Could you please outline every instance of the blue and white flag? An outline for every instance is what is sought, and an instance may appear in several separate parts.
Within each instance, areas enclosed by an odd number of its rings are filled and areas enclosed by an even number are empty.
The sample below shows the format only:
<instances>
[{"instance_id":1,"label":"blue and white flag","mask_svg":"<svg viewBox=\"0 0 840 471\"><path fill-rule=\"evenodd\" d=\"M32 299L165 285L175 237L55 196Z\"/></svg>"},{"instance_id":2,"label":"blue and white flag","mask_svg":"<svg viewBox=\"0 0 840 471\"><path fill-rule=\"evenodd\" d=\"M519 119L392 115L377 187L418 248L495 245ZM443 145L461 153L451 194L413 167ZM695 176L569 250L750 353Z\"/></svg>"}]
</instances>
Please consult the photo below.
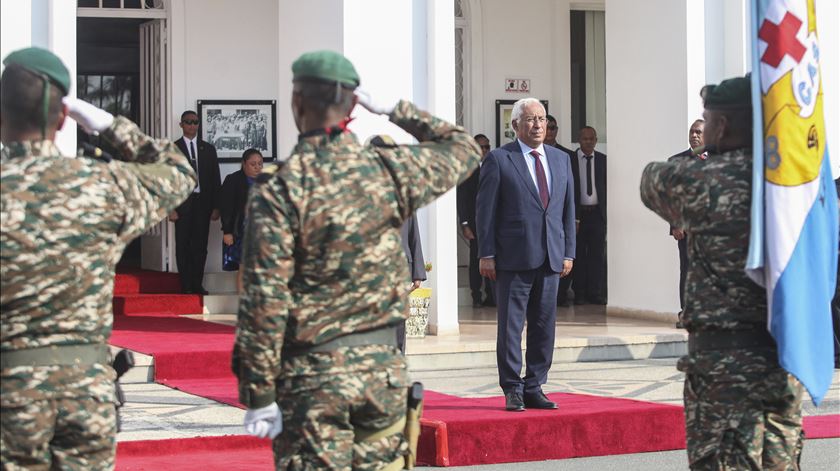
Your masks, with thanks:
<instances>
[{"instance_id":1,"label":"blue and white flag","mask_svg":"<svg viewBox=\"0 0 840 471\"><path fill-rule=\"evenodd\" d=\"M753 70L752 77L752 93L754 129L754 157L751 237L747 273L756 282L766 287L768 303L768 329L777 342L780 365L800 380L818 406L830 386L833 372L833 338L830 304L836 288L838 249L838 204L836 190L832 180L826 137L814 0L753 0L751 9Z\"/></svg>"}]
</instances>

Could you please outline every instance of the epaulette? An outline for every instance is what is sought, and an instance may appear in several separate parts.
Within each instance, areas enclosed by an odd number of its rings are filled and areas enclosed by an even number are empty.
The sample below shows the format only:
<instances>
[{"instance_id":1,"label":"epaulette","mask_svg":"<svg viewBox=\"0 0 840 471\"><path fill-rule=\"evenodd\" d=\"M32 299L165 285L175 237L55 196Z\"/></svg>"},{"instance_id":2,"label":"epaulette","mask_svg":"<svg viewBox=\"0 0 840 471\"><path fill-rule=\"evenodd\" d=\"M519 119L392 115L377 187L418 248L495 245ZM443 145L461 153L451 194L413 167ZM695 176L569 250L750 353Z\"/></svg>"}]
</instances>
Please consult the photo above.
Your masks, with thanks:
<instances>
[{"instance_id":1,"label":"epaulette","mask_svg":"<svg viewBox=\"0 0 840 471\"><path fill-rule=\"evenodd\" d=\"M370 144L376 147L390 148L394 148L399 146L390 136L386 135L376 135L370 139Z\"/></svg>"},{"instance_id":2,"label":"epaulette","mask_svg":"<svg viewBox=\"0 0 840 471\"><path fill-rule=\"evenodd\" d=\"M79 151L78 155L81 157L86 157L102 161L106 163L110 163L113 159L111 155L100 148L85 142L83 142Z\"/></svg>"},{"instance_id":3,"label":"epaulette","mask_svg":"<svg viewBox=\"0 0 840 471\"><path fill-rule=\"evenodd\" d=\"M269 181L282 167L285 163L282 161L277 161L272 165L266 166L263 170L255 179L255 183L265 183Z\"/></svg>"}]
</instances>

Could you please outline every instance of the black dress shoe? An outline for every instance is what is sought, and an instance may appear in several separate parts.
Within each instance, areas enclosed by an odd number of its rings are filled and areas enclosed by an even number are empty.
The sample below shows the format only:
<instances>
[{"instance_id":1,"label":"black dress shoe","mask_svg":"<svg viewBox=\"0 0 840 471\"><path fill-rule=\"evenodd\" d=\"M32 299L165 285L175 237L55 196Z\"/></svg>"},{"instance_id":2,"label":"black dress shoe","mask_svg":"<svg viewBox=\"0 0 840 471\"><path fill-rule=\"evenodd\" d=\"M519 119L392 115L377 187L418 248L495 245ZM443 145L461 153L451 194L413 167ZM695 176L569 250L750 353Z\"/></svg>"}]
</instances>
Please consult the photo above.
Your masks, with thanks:
<instances>
[{"instance_id":1,"label":"black dress shoe","mask_svg":"<svg viewBox=\"0 0 840 471\"><path fill-rule=\"evenodd\" d=\"M558 300L557 305L559 307L569 307L571 306L571 302L567 299L561 299L563 300Z\"/></svg>"},{"instance_id":2,"label":"black dress shoe","mask_svg":"<svg viewBox=\"0 0 840 471\"><path fill-rule=\"evenodd\" d=\"M495 301L495 300L488 298L489 299L485 299L483 303L483 306L488 307L496 307L497 305Z\"/></svg>"},{"instance_id":3,"label":"black dress shoe","mask_svg":"<svg viewBox=\"0 0 840 471\"><path fill-rule=\"evenodd\" d=\"M473 301L472 306L474 308L479 308L483 307L483 304L479 301Z\"/></svg>"},{"instance_id":4,"label":"black dress shoe","mask_svg":"<svg viewBox=\"0 0 840 471\"><path fill-rule=\"evenodd\" d=\"M181 292L183 294L192 294L194 293L193 290L189 289L182 289Z\"/></svg>"},{"instance_id":5,"label":"black dress shoe","mask_svg":"<svg viewBox=\"0 0 840 471\"><path fill-rule=\"evenodd\" d=\"M587 304L586 300L582 297L575 297L574 302L575 305L582 305Z\"/></svg>"},{"instance_id":6,"label":"black dress shoe","mask_svg":"<svg viewBox=\"0 0 840 471\"><path fill-rule=\"evenodd\" d=\"M209 292L203 287L199 287L193 291L197 294L204 295L209 295Z\"/></svg>"},{"instance_id":7,"label":"black dress shoe","mask_svg":"<svg viewBox=\"0 0 840 471\"><path fill-rule=\"evenodd\" d=\"M556 403L549 400L542 391L535 393L526 393L524 396L524 406L528 408L537 409L556 409L559 407Z\"/></svg>"},{"instance_id":8,"label":"black dress shoe","mask_svg":"<svg viewBox=\"0 0 840 471\"><path fill-rule=\"evenodd\" d=\"M505 393L506 405L505 407L507 411L515 411L520 412L525 410L525 403L524 405L522 394L517 392L509 392Z\"/></svg>"}]
</instances>

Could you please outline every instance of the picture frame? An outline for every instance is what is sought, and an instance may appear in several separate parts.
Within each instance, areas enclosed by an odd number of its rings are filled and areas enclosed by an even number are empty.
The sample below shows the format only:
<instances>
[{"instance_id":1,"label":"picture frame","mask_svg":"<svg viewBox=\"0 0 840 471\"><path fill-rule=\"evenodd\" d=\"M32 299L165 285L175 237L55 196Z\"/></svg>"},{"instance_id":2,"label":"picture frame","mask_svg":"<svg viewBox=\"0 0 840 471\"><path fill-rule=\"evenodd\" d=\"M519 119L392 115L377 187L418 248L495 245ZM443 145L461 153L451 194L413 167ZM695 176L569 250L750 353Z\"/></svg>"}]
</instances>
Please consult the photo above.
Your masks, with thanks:
<instances>
[{"instance_id":1,"label":"picture frame","mask_svg":"<svg viewBox=\"0 0 840 471\"><path fill-rule=\"evenodd\" d=\"M276 160L276 100L208 100L197 100L197 111L200 121L199 138L215 146L220 163L239 163L245 150L255 148L261 151L266 162Z\"/></svg>"},{"instance_id":2,"label":"picture frame","mask_svg":"<svg viewBox=\"0 0 840 471\"><path fill-rule=\"evenodd\" d=\"M496 148L515 140L515 133L511 125L510 119L513 107L517 100L508 100L496 99L495 104ZM549 104L548 100L539 100L544 105L547 114L549 112L548 108Z\"/></svg>"}]
</instances>

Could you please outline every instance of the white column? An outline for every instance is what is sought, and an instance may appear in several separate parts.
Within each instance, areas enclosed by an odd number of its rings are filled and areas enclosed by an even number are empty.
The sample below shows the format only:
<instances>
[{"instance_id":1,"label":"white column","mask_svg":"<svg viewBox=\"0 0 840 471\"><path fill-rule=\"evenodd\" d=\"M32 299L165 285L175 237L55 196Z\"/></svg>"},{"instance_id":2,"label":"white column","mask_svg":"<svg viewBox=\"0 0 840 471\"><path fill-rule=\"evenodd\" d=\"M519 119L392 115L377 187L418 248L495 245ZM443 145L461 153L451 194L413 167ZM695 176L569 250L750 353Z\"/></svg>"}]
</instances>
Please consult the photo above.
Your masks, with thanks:
<instances>
[{"instance_id":1,"label":"white column","mask_svg":"<svg viewBox=\"0 0 840 471\"><path fill-rule=\"evenodd\" d=\"M22 48L34 46L50 50L58 56L69 70L71 81L70 95L75 97L76 65L76 2L56 0L21 0L0 2L1 29L0 46L2 58L6 57L9 53ZM76 151L76 124L71 120L66 120L63 129L57 134L56 144L65 155L74 155Z\"/></svg>"},{"instance_id":2,"label":"white column","mask_svg":"<svg viewBox=\"0 0 840 471\"><path fill-rule=\"evenodd\" d=\"M818 35L820 43L820 71L822 82L828 148L833 165L833 173L834 179L840 177L840 32L837 27L840 22L840 3L835 0L817 0L816 5Z\"/></svg>"},{"instance_id":3,"label":"white column","mask_svg":"<svg viewBox=\"0 0 840 471\"><path fill-rule=\"evenodd\" d=\"M432 332L440 336L459 333L457 289L457 223L455 191L453 189L429 206L429 254L427 258L433 263L433 269L430 273L429 282L433 292L430 313L430 326ZM453 0L428 0L427 20L428 100L428 108L434 115L455 122L454 17L454 7Z\"/></svg>"},{"instance_id":4,"label":"white column","mask_svg":"<svg viewBox=\"0 0 840 471\"><path fill-rule=\"evenodd\" d=\"M76 96L76 51L77 47L76 28L76 2L59 0L32 0L32 45L50 50L60 58L69 71L71 82L70 96ZM66 155L75 155L77 150L75 121L67 119L54 140L58 148Z\"/></svg>"},{"instance_id":5,"label":"white column","mask_svg":"<svg viewBox=\"0 0 840 471\"><path fill-rule=\"evenodd\" d=\"M608 166L609 183L608 274L610 306L676 313L679 309L678 295L679 263L676 242L667 235L669 225L643 205L639 195L639 178L644 167L649 161L661 161L687 147L687 131L692 117L696 117L700 100L698 82L706 75L697 66L704 58L690 55L702 50L703 34L696 35L696 17L699 0L640 0L636 1L606 0L607 122L611 123Z\"/></svg>"}]
</instances>

